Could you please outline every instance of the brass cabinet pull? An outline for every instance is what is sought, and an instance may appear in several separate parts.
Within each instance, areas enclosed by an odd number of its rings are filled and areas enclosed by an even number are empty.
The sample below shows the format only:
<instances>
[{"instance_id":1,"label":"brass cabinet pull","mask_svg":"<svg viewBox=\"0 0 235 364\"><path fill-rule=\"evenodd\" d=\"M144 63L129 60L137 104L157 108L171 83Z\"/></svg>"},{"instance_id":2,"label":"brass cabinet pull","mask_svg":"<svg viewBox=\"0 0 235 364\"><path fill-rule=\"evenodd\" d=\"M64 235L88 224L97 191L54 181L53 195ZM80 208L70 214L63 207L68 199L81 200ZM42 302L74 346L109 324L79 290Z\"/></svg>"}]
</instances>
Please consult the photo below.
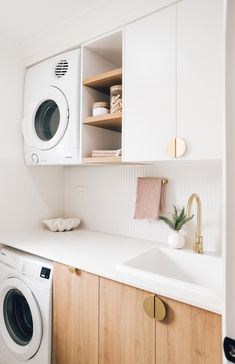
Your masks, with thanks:
<instances>
[{"instance_id":1,"label":"brass cabinet pull","mask_svg":"<svg viewBox=\"0 0 235 364\"><path fill-rule=\"evenodd\" d=\"M159 298L155 296L155 320L160 321L164 320L164 319L166 315L166 309L164 304Z\"/></svg>"},{"instance_id":2,"label":"brass cabinet pull","mask_svg":"<svg viewBox=\"0 0 235 364\"><path fill-rule=\"evenodd\" d=\"M155 306L154 304L155 300L155 296L150 296L146 298L145 299L143 303L144 309L147 315L151 318L155 318Z\"/></svg>"},{"instance_id":3,"label":"brass cabinet pull","mask_svg":"<svg viewBox=\"0 0 235 364\"><path fill-rule=\"evenodd\" d=\"M68 267L70 273L76 273L76 268L71 266Z\"/></svg>"},{"instance_id":4,"label":"brass cabinet pull","mask_svg":"<svg viewBox=\"0 0 235 364\"><path fill-rule=\"evenodd\" d=\"M184 155L186 150L186 146L184 141L180 138L176 138L176 158L178 158Z\"/></svg>"},{"instance_id":5,"label":"brass cabinet pull","mask_svg":"<svg viewBox=\"0 0 235 364\"><path fill-rule=\"evenodd\" d=\"M168 144L167 143L166 151L169 156L173 158L176 158L176 138L172 138Z\"/></svg>"},{"instance_id":6,"label":"brass cabinet pull","mask_svg":"<svg viewBox=\"0 0 235 364\"><path fill-rule=\"evenodd\" d=\"M178 158L184 155L184 154L186 150L186 146L184 141L180 138L172 138L168 144L166 150L167 154L171 157L174 158Z\"/></svg>"},{"instance_id":7,"label":"brass cabinet pull","mask_svg":"<svg viewBox=\"0 0 235 364\"><path fill-rule=\"evenodd\" d=\"M156 296L150 296L145 299L143 304L145 312L149 317L154 319L157 321L163 321L166 316L166 309L164 303Z\"/></svg>"}]
</instances>

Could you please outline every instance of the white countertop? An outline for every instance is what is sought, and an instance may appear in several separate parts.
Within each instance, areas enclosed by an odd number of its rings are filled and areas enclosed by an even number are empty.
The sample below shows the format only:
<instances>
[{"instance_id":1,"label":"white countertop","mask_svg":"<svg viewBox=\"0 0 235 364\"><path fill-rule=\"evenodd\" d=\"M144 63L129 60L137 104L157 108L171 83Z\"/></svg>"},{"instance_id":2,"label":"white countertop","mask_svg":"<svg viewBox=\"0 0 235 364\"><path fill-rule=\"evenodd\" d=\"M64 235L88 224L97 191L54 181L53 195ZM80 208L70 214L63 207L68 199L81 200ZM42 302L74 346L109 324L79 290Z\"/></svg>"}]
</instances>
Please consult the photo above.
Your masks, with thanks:
<instances>
[{"instance_id":1,"label":"white countertop","mask_svg":"<svg viewBox=\"0 0 235 364\"><path fill-rule=\"evenodd\" d=\"M0 234L0 243L55 261L72 266L85 271L120 282L157 294L185 302L217 313L221 313L221 298L212 304L208 296L208 300L200 300L200 292L189 293L186 288L178 293L176 286L167 284L163 282L157 282L144 276L132 274L126 271L122 271L116 267L123 262L132 258L160 244L150 241L132 238L123 237L104 233L81 230L75 230L67 232L52 232L41 229L33 229L33 230L10 232Z\"/></svg>"}]
</instances>

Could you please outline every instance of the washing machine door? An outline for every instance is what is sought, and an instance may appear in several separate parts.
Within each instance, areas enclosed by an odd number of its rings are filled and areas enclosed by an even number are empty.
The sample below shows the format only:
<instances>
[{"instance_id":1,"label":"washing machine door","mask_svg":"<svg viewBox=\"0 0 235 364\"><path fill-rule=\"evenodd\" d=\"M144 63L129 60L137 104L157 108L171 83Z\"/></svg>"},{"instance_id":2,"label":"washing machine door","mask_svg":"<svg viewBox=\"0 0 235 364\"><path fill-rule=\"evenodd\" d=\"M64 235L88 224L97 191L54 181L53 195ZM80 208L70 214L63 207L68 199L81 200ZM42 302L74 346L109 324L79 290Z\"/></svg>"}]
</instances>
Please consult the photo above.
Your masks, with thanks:
<instances>
[{"instance_id":1,"label":"washing machine door","mask_svg":"<svg viewBox=\"0 0 235 364\"><path fill-rule=\"evenodd\" d=\"M8 350L17 360L24 361L33 357L37 352L40 346L42 337L42 321L38 305L32 293L25 283L19 279L12 277L4 280L0 286L0 332Z\"/></svg>"},{"instance_id":2,"label":"washing machine door","mask_svg":"<svg viewBox=\"0 0 235 364\"><path fill-rule=\"evenodd\" d=\"M39 91L33 96L31 101L25 108L25 114L22 123L22 129L25 141L29 146L42 150L49 150L56 146L62 139L66 131L69 120L69 109L67 99L61 90L54 86L50 86L47 88Z\"/></svg>"}]
</instances>

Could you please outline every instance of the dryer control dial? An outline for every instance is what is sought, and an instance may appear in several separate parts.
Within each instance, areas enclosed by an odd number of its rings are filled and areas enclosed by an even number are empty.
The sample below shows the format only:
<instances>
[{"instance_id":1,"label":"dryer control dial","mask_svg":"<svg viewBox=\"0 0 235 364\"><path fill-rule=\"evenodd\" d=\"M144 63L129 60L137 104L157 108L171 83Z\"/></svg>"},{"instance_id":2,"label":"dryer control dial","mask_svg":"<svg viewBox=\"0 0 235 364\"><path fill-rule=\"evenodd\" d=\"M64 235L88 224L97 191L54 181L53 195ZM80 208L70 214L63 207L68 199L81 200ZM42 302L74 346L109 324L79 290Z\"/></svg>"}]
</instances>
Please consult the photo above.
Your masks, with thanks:
<instances>
[{"instance_id":1,"label":"dryer control dial","mask_svg":"<svg viewBox=\"0 0 235 364\"><path fill-rule=\"evenodd\" d=\"M31 156L31 161L32 159L33 164L37 164L39 162L39 158L37 154L35 153L34 152Z\"/></svg>"}]
</instances>

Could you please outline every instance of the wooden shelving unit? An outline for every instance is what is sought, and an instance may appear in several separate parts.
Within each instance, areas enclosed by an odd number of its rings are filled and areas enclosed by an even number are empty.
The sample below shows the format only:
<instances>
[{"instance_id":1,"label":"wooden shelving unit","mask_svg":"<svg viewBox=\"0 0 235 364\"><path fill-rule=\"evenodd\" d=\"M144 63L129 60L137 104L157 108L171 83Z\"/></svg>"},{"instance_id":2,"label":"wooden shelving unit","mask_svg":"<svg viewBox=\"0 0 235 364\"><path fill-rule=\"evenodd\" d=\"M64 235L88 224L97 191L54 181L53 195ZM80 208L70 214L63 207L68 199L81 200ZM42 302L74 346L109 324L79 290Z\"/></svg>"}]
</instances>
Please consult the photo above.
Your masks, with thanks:
<instances>
[{"instance_id":1,"label":"wooden shelving unit","mask_svg":"<svg viewBox=\"0 0 235 364\"><path fill-rule=\"evenodd\" d=\"M93 157L82 158L82 163L85 164L107 164L121 164L122 162L121 157L115 157L111 156L113 157Z\"/></svg>"},{"instance_id":2,"label":"wooden shelving unit","mask_svg":"<svg viewBox=\"0 0 235 364\"><path fill-rule=\"evenodd\" d=\"M84 124L98 127L114 131L121 132L122 126L122 113L115 113L111 114L106 114L97 116L93 116L85 118L83 122Z\"/></svg>"},{"instance_id":3,"label":"wooden shelving unit","mask_svg":"<svg viewBox=\"0 0 235 364\"><path fill-rule=\"evenodd\" d=\"M105 93L109 94L110 90L110 87L117 84L122 84L122 68L119 68L114 70L99 74L84 80L83 85Z\"/></svg>"},{"instance_id":4,"label":"wooden shelving unit","mask_svg":"<svg viewBox=\"0 0 235 364\"><path fill-rule=\"evenodd\" d=\"M82 46L83 50L82 55L83 59L82 76L82 107L81 150L81 162L85 165L95 165L122 164L122 156L111 156L109 153L102 155L109 155L105 157L92 157L93 151L98 150L104 151L121 149L122 145L122 113L119 108L119 112L112 113L94 116L91 116L94 103L99 102L109 102L110 96L110 87L117 85L122 85L122 31L111 34L104 38L99 39Z\"/></svg>"}]
</instances>

